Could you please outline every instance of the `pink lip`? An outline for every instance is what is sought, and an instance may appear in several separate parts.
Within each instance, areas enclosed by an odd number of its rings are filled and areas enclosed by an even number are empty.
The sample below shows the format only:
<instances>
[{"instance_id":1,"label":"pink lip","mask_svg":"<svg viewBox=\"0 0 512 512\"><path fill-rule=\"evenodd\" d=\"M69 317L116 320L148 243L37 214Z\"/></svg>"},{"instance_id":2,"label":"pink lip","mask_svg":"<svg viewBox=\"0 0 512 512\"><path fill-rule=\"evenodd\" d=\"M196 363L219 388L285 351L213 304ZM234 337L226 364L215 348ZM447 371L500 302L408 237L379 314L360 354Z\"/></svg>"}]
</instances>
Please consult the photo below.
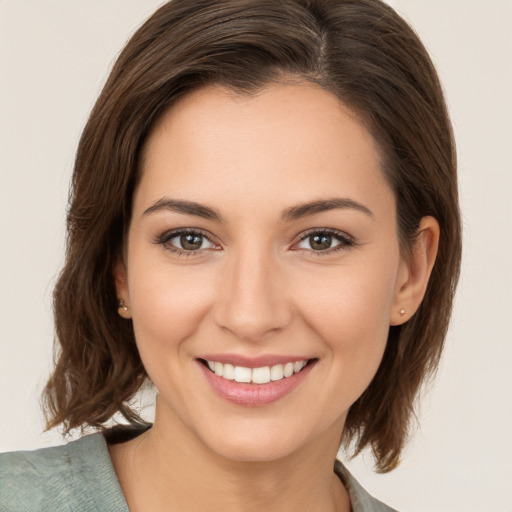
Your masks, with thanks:
<instances>
[{"instance_id":1,"label":"pink lip","mask_svg":"<svg viewBox=\"0 0 512 512\"><path fill-rule=\"evenodd\" d=\"M268 354L255 357L251 357L234 354L207 354L201 356L201 359L217 362L224 364L230 364L234 366L241 366L249 368L257 368L267 366L271 366L279 364L285 364L291 362L301 361L311 359L307 357L294 355L274 355Z\"/></svg>"},{"instance_id":2,"label":"pink lip","mask_svg":"<svg viewBox=\"0 0 512 512\"><path fill-rule=\"evenodd\" d=\"M252 407L263 406L274 402L286 396L299 386L316 363L316 361L310 361L308 365L301 371L278 381L273 381L266 384L252 384L240 383L228 380L218 376L210 370L202 363L198 361L198 364L206 379L214 391L221 397L234 404ZM267 366L258 362L258 366L245 366L252 367ZM211 360L222 362L217 358L212 358ZM281 363L275 363L275 358L271 360L276 364L283 364ZM287 363L294 359L287 359ZM298 361L303 359L295 359Z\"/></svg>"}]
</instances>

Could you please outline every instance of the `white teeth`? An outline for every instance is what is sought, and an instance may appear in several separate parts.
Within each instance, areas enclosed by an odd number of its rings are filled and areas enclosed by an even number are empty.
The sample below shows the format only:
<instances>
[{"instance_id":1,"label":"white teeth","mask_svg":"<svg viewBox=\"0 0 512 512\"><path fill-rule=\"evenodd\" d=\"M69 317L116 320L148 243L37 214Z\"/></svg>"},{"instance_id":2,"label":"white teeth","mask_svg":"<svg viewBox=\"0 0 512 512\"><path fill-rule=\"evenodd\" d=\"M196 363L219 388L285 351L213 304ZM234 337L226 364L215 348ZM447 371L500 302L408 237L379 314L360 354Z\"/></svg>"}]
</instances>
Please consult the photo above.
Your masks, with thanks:
<instances>
[{"instance_id":1,"label":"white teeth","mask_svg":"<svg viewBox=\"0 0 512 512\"><path fill-rule=\"evenodd\" d=\"M252 371L252 376L251 381L256 384L264 384L270 382L270 369L267 365L267 367L254 368Z\"/></svg>"},{"instance_id":2,"label":"white teeth","mask_svg":"<svg viewBox=\"0 0 512 512\"><path fill-rule=\"evenodd\" d=\"M275 365L271 367L270 372L270 377L272 381L277 381L283 379L284 375L283 374L283 365Z\"/></svg>"},{"instance_id":3,"label":"white teeth","mask_svg":"<svg viewBox=\"0 0 512 512\"><path fill-rule=\"evenodd\" d=\"M236 382L243 383L249 383L251 382L252 372L250 368L236 366L235 368L234 366L234 379Z\"/></svg>"},{"instance_id":4,"label":"white teeth","mask_svg":"<svg viewBox=\"0 0 512 512\"><path fill-rule=\"evenodd\" d=\"M300 371L306 364L306 362L304 361L298 361L294 363L294 373L296 373Z\"/></svg>"},{"instance_id":5,"label":"white teeth","mask_svg":"<svg viewBox=\"0 0 512 512\"><path fill-rule=\"evenodd\" d=\"M230 380L234 380L235 376L234 371L234 367L230 364L226 364L224 365L223 366L223 373L222 375L225 379Z\"/></svg>"},{"instance_id":6,"label":"white teeth","mask_svg":"<svg viewBox=\"0 0 512 512\"><path fill-rule=\"evenodd\" d=\"M283 371L284 377L290 377L294 372L294 363L288 363L284 366Z\"/></svg>"},{"instance_id":7,"label":"white teeth","mask_svg":"<svg viewBox=\"0 0 512 512\"><path fill-rule=\"evenodd\" d=\"M284 364L254 368L250 368L238 366L234 366L230 364L223 364L219 362L211 361L206 361L209 368L213 372L218 376L222 377L228 380L234 380L241 383L266 384L272 381L277 381L291 376L295 373L299 372L308 364L306 359L301 361L291 362Z\"/></svg>"}]
</instances>

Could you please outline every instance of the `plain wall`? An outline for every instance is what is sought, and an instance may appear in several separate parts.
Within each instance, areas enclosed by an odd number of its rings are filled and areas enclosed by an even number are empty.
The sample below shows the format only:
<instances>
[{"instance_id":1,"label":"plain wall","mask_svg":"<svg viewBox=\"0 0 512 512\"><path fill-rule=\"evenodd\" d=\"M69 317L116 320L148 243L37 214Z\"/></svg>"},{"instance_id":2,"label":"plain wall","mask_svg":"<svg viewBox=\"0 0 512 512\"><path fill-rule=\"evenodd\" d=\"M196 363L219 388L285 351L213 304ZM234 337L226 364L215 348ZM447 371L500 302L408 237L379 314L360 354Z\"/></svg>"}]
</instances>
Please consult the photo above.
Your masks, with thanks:
<instances>
[{"instance_id":1,"label":"plain wall","mask_svg":"<svg viewBox=\"0 0 512 512\"><path fill-rule=\"evenodd\" d=\"M413 25L431 53L445 88L458 145L461 200L464 224L464 253L463 270L452 324L438 378L423 399L419 417L421 426L410 444L400 468L387 475L373 475L369 455L350 462L350 468L371 493L404 512L512 512L510 485L512 481L512 235L512 200L512 0L397 0L389 2ZM64 226L68 184L79 134L112 63L128 37L162 1L152 0L0 0L0 442L0 451L35 448L63 442L58 432L42 434L43 424L37 400L51 367L52 337L51 291L63 259Z\"/></svg>"}]
</instances>

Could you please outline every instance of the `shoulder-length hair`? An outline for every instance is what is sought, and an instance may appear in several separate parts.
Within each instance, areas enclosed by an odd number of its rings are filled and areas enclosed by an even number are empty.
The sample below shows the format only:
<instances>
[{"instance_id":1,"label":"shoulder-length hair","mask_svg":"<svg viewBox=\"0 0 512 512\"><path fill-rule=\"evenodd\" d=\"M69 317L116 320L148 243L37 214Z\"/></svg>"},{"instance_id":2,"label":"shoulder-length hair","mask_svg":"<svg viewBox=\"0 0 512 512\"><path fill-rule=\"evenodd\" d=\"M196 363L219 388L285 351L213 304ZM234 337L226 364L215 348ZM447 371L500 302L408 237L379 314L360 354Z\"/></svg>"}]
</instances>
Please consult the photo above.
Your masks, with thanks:
<instances>
[{"instance_id":1,"label":"shoulder-length hair","mask_svg":"<svg viewBox=\"0 0 512 512\"><path fill-rule=\"evenodd\" d=\"M456 160L452 131L440 83L430 58L415 33L390 7L378 0L173 0L160 7L130 39L114 66L85 127L78 147L70 195L66 262L54 291L57 361L44 393L48 429L62 423L65 431L84 426L101 427L117 412L133 425L143 421L128 403L147 378L136 347L132 325L119 316L112 268L122 253L124 236L130 221L132 196L137 182L140 151L155 122L178 98L199 87L214 83L248 95L287 77L314 82L339 97L361 119L381 150L383 171L395 193L401 250L406 254L412 246L422 216L435 216L441 230L439 251L424 300L415 315L404 325L390 327L387 345L381 365L371 384L349 410L342 444L356 453L371 446L378 471L388 471L396 467L409 431L415 399L422 383L436 371L448 325L460 265L461 233L457 191Z\"/></svg>"}]
</instances>

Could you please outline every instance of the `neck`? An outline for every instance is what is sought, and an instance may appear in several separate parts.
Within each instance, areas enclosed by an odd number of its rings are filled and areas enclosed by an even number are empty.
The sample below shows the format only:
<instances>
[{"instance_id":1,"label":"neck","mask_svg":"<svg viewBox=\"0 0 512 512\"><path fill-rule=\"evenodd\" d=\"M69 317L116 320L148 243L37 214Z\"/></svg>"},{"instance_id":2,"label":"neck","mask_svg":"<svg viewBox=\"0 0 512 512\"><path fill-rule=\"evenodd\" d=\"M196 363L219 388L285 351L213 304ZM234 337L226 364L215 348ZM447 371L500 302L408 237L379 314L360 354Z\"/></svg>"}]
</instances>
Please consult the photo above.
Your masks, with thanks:
<instances>
[{"instance_id":1,"label":"neck","mask_svg":"<svg viewBox=\"0 0 512 512\"><path fill-rule=\"evenodd\" d=\"M265 510L269 512L295 510L348 512L350 508L348 494L333 471L334 461L339 441L339 427L334 435L329 433L302 447L300 451L271 461L230 460L212 451L184 426L177 421L170 421L159 414L157 405L157 414L152 428L131 441L110 447L113 463L130 510L134 512L141 510L164 511L172 505L172 510L226 512L243 510L249 512Z\"/></svg>"}]
</instances>

